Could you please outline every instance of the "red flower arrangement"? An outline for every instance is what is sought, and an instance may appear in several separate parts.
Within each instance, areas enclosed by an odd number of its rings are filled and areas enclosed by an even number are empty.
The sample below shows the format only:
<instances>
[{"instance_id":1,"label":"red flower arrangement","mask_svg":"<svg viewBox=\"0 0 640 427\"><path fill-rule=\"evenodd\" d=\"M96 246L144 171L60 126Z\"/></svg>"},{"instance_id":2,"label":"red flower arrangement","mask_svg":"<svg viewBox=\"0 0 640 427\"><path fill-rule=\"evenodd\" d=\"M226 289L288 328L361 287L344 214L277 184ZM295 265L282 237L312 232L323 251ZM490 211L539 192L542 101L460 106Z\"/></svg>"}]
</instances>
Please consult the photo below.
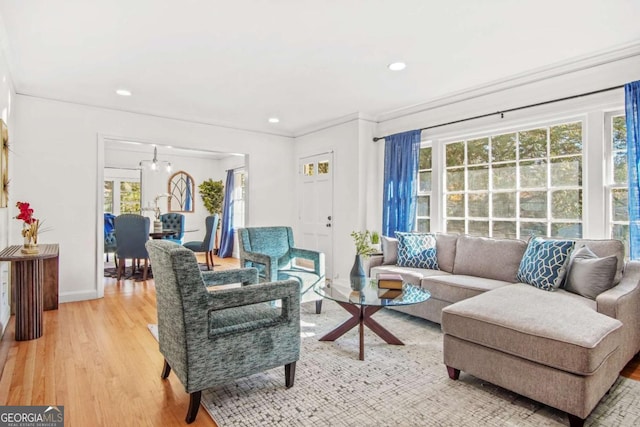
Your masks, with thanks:
<instances>
[{"instance_id":1,"label":"red flower arrangement","mask_svg":"<svg viewBox=\"0 0 640 427\"><path fill-rule=\"evenodd\" d=\"M25 248L30 247L28 248L37 247L37 238L40 225L40 221L33 217L34 210L31 208L29 203L23 202L17 202L16 206L17 206L20 212L15 218L24 221L22 232L21 233L25 240ZM28 249L27 253L37 253L37 249Z\"/></svg>"},{"instance_id":2,"label":"red flower arrangement","mask_svg":"<svg viewBox=\"0 0 640 427\"><path fill-rule=\"evenodd\" d=\"M33 218L34 209L30 208L30 204L26 202L17 202L16 206L17 206L20 212L16 219L21 219L27 224L31 224L38 219Z\"/></svg>"}]
</instances>

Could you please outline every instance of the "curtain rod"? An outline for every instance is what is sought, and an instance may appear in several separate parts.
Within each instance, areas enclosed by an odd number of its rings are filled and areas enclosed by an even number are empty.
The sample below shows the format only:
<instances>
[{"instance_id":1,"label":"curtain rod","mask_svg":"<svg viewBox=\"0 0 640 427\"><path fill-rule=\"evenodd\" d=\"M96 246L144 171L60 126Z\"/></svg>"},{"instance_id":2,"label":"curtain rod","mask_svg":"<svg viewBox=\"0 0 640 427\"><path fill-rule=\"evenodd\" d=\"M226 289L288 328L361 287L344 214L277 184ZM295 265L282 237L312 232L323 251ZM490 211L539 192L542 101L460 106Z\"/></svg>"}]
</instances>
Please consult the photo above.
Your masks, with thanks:
<instances>
[{"instance_id":1,"label":"curtain rod","mask_svg":"<svg viewBox=\"0 0 640 427\"><path fill-rule=\"evenodd\" d=\"M505 113L536 107L553 103L563 101L579 98L609 91L619 89L625 87L623 85L616 86L566 97L560 98L527 105L490 113L475 116L453 121L430 126L421 128L418 130L422 131L445 126L456 124L468 121L492 116L499 115L503 118ZM374 137L372 141L376 142L389 136L389 135L381 137Z\"/></svg>"}]
</instances>

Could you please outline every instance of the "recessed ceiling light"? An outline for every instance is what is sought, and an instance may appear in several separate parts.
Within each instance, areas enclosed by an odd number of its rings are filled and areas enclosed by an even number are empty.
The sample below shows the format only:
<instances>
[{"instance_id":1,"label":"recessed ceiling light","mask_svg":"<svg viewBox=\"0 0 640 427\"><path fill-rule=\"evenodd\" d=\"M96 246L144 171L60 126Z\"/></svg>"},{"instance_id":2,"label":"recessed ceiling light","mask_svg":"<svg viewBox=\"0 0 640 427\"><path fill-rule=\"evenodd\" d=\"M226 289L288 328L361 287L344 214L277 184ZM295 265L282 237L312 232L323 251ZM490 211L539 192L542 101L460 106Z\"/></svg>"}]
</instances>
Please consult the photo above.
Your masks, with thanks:
<instances>
[{"instance_id":1,"label":"recessed ceiling light","mask_svg":"<svg viewBox=\"0 0 640 427\"><path fill-rule=\"evenodd\" d=\"M406 64L403 62L395 62L388 65L389 70L396 71L404 70L406 68Z\"/></svg>"},{"instance_id":2,"label":"recessed ceiling light","mask_svg":"<svg viewBox=\"0 0 640 427\"><path fill-rule=\"evenodd\" d=\"M132 92L126 89L117 89L115 93L121 96L131 96L132 94Z\"/></svg>"},{"instance_id":3,"label":"recessed ceiling light","mask_svg":"<svg viewBox=\"0 0 640 427\"><path fill-rule=\"evenodd\" d=\"M276 117L272 117L268 119L268 122L271 123L279 123L280 119Z\"/></svg>"}]
</instances>

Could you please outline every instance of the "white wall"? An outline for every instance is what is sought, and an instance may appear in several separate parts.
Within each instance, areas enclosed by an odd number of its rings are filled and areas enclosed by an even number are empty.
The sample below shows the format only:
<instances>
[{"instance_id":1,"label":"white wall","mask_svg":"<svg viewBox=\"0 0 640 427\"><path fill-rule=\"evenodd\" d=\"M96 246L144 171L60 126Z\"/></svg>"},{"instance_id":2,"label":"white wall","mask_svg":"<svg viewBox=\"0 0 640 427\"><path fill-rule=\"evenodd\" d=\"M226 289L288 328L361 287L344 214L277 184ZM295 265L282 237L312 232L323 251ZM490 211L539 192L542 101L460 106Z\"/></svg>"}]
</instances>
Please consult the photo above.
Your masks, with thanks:
<instances>
[{"instance_id":1,"label":"white wall","mask_svg":"<svg viewBox=\"0 0 640 427\"><path fill-rule=\"evenodd\" d=\"M15 127L15 115L13 103L15 100L15 92L12 79L9 70L5 57L4 52L0 51L0 106L1 116L7 125L9 133L9 142L10 146L14 145L16 132ZM15 205L16 199L13 194L14 170L15 166L13 148L10 149L8 170L10 182L8 208L0 208L0 249L7 247L9 243L9 223L19 221L11 219L18 213ZM0 262L0 335L3 334L10 317L9 296L10 279L9 276L10 264L6 262Z\"/></svg>"},{"instance_id":2,"label":"white wall","mask_svg":"<svg viewBox=\"0 0 640 427\"><path fill-rule=\"evenodd\" d=\"M45 219L52 230L41 235L42 243L55 242L60 243L60 302L100 297L102 268L96 264L102 247L102 184L104 139L128 140L205 150L248 153L248 168L254 178L249 187L250 198L249 215L256 224L266 224L293 220L294 202L290 195L294 191L293 156L293 139L139 114L105 109L18 95L15 100L16 111L13 171L13 200L23 200L31 202L40 218ZM20 240L18 224L11 224L10 241L17 244Z\"/></svg>"},{"instance_id":3,"label":"white wall","mask_svg":"<svg viewBox=\"0 0 640 427\"><path fill-rule=\"evenodd\" d=\"M376 196L369 191L369 186L377 180L376 173L372 172L372 168L377 168L376 153L376 145L371 142L374 124L362 119L353 120L308 134L296 138L295 155L295 165L301 157L333 151L334 171L333 223L333 254L326 254L328 262L332 262L333 279L347 277L353 264L355 253L355 244L349 233L355 230L373 229L380 230L381 220L376 225L376 214L380 215L381 207L376 207ZM296 225L300 228L300 218L296 218Z\"/></svg>"}]
</instances>

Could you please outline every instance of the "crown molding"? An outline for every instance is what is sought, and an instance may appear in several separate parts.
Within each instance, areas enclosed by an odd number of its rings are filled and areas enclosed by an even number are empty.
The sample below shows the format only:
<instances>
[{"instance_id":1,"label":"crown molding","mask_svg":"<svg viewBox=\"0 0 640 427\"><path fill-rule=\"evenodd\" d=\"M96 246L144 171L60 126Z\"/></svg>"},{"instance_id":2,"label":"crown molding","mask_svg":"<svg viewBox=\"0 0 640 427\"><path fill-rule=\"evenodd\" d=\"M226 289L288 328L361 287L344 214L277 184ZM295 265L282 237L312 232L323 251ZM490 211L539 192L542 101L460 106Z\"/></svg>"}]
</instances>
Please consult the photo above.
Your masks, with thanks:
<instances>
[{"instance_id":1,"label":"crown molding","mask_svg":"<svg viewBox=\"0 0 640 427\"><path fill-rule=\"evenodd\" d=\"M375 121L379 123L434 109L515 88L593 68L640 55L640 40L638 40L612 48L573 58L547 66L541 67L508 77L472 87L445 95L426 102L386 112L375 117Z\"/></svg>"},{"instance_id":2,"label":"crown molding","mask_svg":"<svg viewBox=\"0 0 640 427\"><path fill-rule=\"evenodd\" d=\"M365 113L355 112L350 114L322 122L300 128L294 134L294 138L302 137L317 132L354 121L359 120L377 123L374 117Z\"/></svg>"}]
</instances>

